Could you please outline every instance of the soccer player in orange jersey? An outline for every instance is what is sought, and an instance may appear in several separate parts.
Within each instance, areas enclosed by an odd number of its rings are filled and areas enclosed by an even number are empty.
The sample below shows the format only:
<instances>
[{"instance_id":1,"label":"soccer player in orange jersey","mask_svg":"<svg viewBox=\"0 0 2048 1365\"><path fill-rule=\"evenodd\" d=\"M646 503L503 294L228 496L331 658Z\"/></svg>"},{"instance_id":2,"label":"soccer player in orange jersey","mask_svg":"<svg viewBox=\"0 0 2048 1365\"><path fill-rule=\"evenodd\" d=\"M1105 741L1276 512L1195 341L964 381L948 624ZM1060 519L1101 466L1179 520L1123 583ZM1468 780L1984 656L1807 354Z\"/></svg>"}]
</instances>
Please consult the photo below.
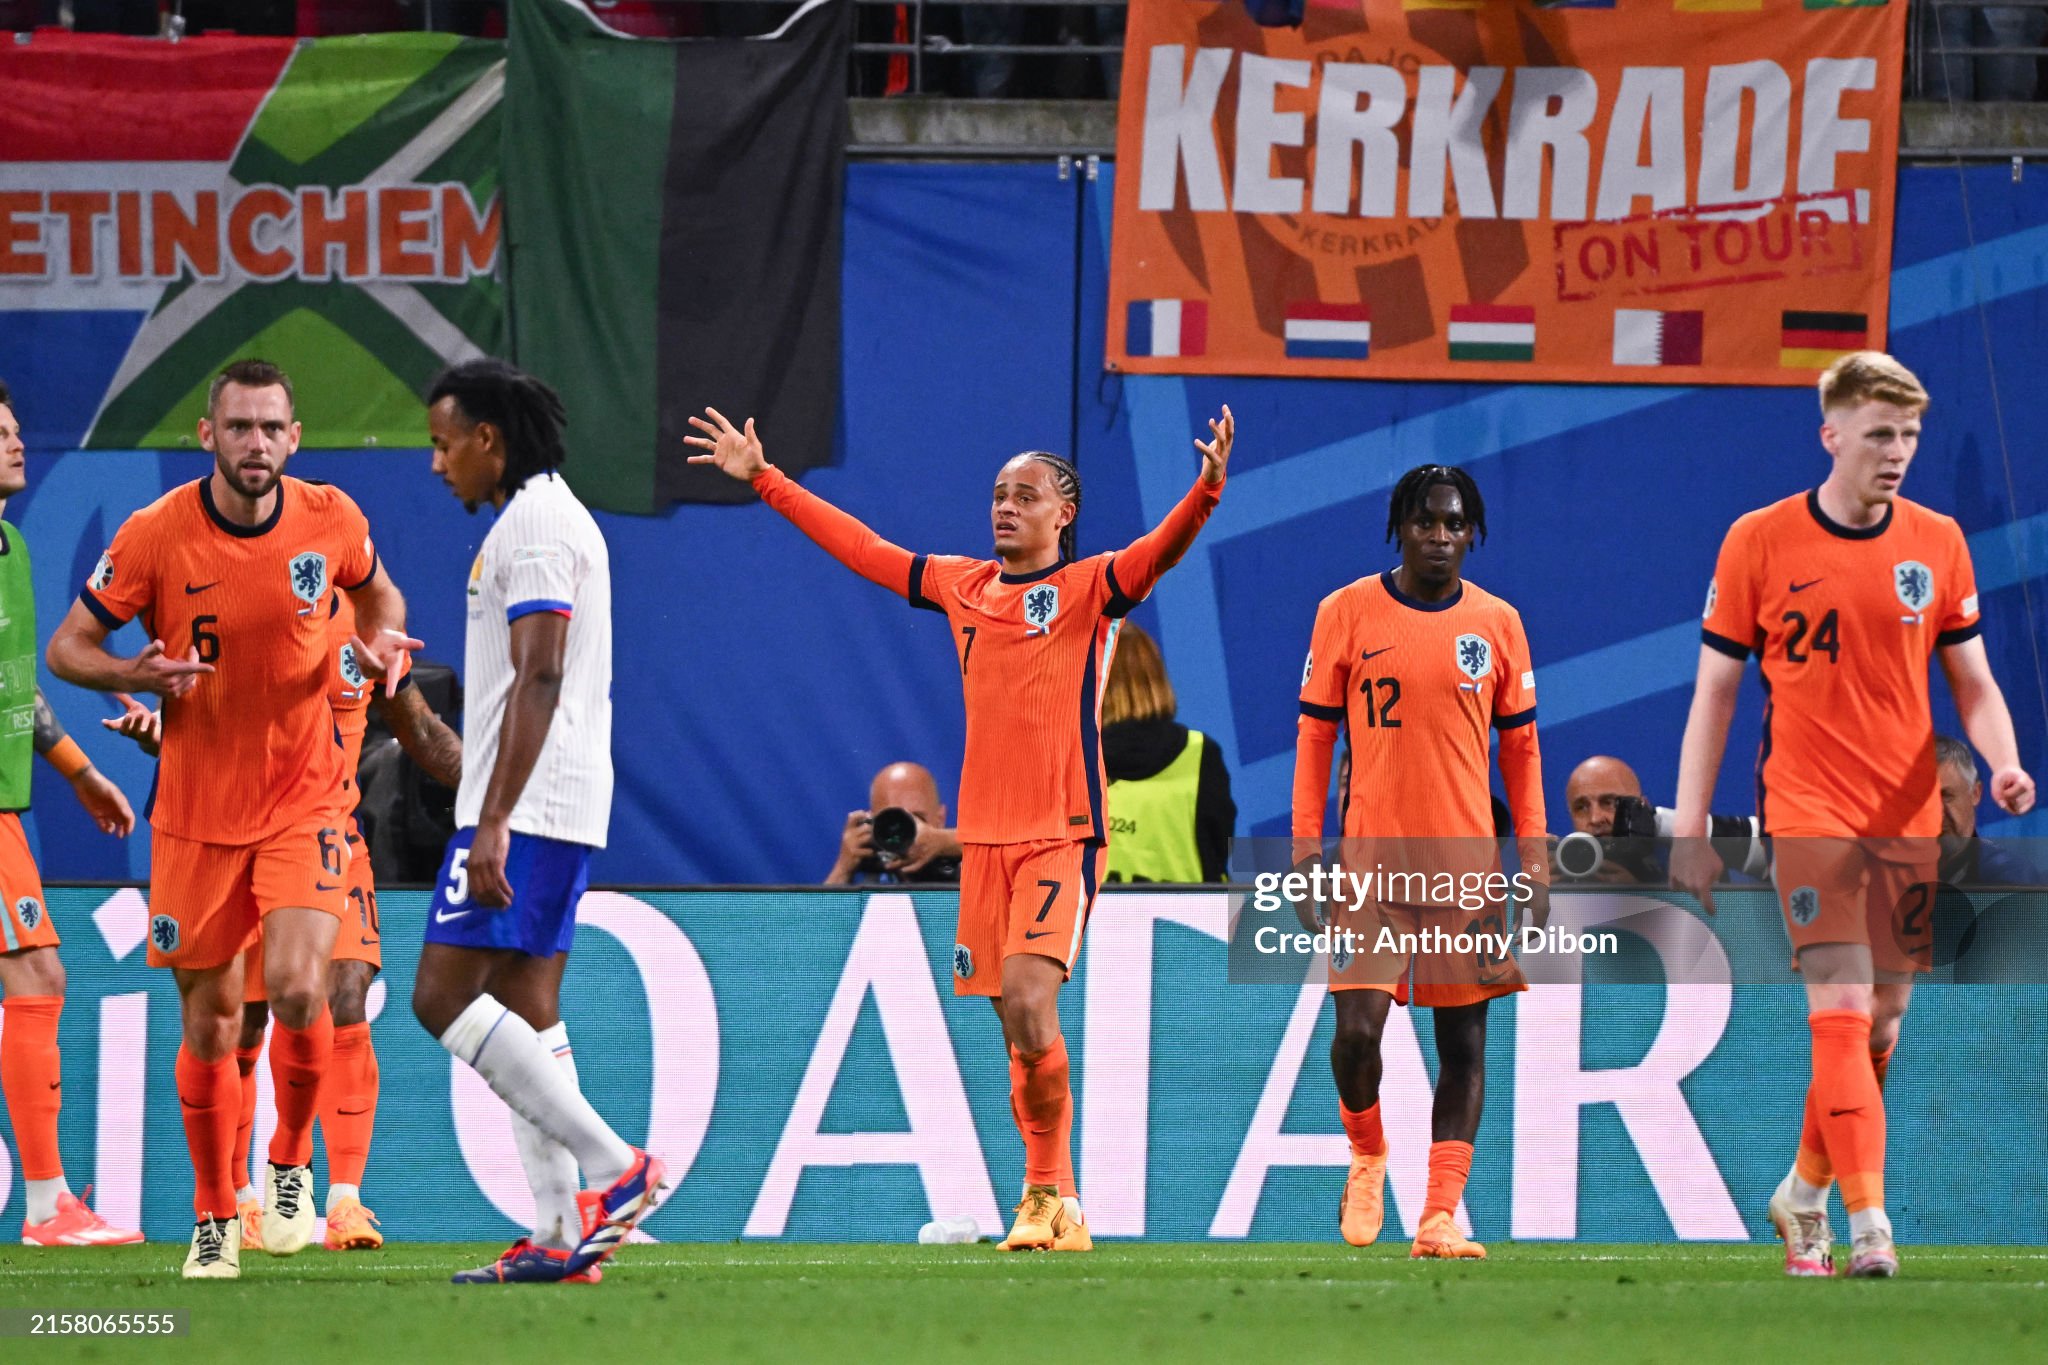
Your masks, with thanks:
<instances>
[{"instance_id":1,"label":"soccer player in orange jersey","mask_svg":"<svg viewBox=\"0 0 2048 1365\"><path fill-rule=\"evenodd\" d=\"M1337 730L1348 733L1351 766L1341 819L1346 842L1377 846L1364 868L1385 860L1415 872L1470 863L1468 870L1498 870L1489 776L1489 730L1499 733L1499 762L1526 873L1535 880L1529 910L1539 926L1547 917L1544 806L1530 653L1520 616L1507 602L1461 578L1463 560L1486 526L1482 497L1468 474L1454 467L1427 464L1404 474L1391 495L1387 534L1401 548L1399 566L1348 584L1319 603L1301 689L1292 824L1298 850L1320 849ZM1393 1003L1432 1006L1440 1069L1433 1110L1428 1188L1410 1256L1484 1259L1485 1248L1462 1235L1455 1220L1481 1118L1489 999L1526 988L1505 951L1398 957L1370 950L1381 924L1425 932L1445 916L1438 908L1389 904L1350 909L1369 929L1357 955L1333 954L1331 986L1337 1018L1330 1057L1353 1159L1340 1204L1340 1233L1352 1246L1370 1245L1382 1231L1388 1150L1379 1109L1381 1031ZM1506 933L1510 918L1503 903L1476 914L1462 907L1445 932Z\"/></svg>"},{"instance_id":2,"label":"soccer player in orange jersey","mask_svg":"<svg viewBox=\"0 0 2048 1365\"><path fill-rule=\"evenodd\" d=\"M315 1228L309 1169L311 1134L331 1038L325 977L348 897L346 818L353 796L328 699L331 597L349 593L378 676L418 643L402 635L403 599L379 563L365 517L340 490L283 476L300 436L288 378L274 366L252 360L232 363L211 384L198 438L216 460L209 477L178 487L126 519L47 649L51 670L70 682L110 692L152 692L164 697L162 752L150 819L153 826L149 963L173 969L180 994L183 1038L176 1067L181 1112L195 1171L195 1229L183 1274L193 1278L235 1277L241 1254L231 1156L240 1096L234 1050L243 1004L242 952L263 932L265 981L276 1022L270 1052L278 1102L263 1229L266 1251L287 1256L306 1246ZM139 615L152 639L134 659L118 658L105 648L107 634Z\"/></svg>"},{"instance_id":3,"label":"soccer player in orange jersey","mask_svg":"<svg viewBox=\"0 0 2048 1365\"><path fill-rule=\"evenodd\" d=\"M319 1122L330 1158L323 1243L328 1250L371 1250L384 1244L375 1215L361 1203L360 1185L367 1162L379 1093L379 1072L367 1016L367 992L381 968L381 940L374 877L367 845L352 813L345 832L350 851L348 901L329 966L328 1000L333 1030L332 1052L320 1093ZM460 781L461 743L413 687L408 669L387 695L384 682L364 677L354 652L355 612L346 594L336 594L331 624L334 664L329 679L329 698L344 753L344 771L356 773L371 704L378 706L402 748L434 779L453 789ZM250 1153L258 1089L255 1072L270 1019L260 939L244 954L245 1004L235 1055L242 1085L233 1161L241 1180L236 1197L243 1249L262 1249L262 1204L252 1183ZM159 753L161 716L125 694L118 694L125 714L101 724L135 740L151 756Z\"/></svg>"},{"instance_id":4,"label":"soccer player in orange jersey","mask_svg":"<svg viewBox=\"0 0 2048 1365\"><path fill-rule=\"evenodd\" d=\"M1768 696L1756 780L1758 816L1774 843L1774 875L1810 1007L1811 1073L1798 1161L1771 1199L1770 1216L1785 1244L1788 1275L1832 1273L1827 1187L1839 1178L1852 1229L1851 1276L1891 1277L1899 1264L1883 1197L1886 1120L1880 1092L1917 971L1928 970L1932 937L1929 903L1942 816L1928 688L1928 660L1938 654L1969 737L1993 768L1992 797L2009 814L2031 809L2035 783L2021 767L2013 724L1980 638L1978 593L1965 537L1954 520L1900 497L1929 398L1914 374L1886 354L1861 351L1834 362L1820 378L1821 442L1833 466L1819 487L1741 516L1723 541L1708 592L1695 694L1683 738L1675 822L1672 882L1694 892L1709 911L1721 863L1707 840L1707 814L1745 661L1757 654Z\"/></svg>"},{"instance_id":5,"label":"soccer player in orange jersey","mask_svg":"<svg viewBox=\"0 0 2048 1365\"><path fill-rule=\"evenodd\" d=\"M1100 701L1122 619L1183 555L1220 498L1234 435L1234 420L1227 406L1198 447L1204 463L1192 487L1161 524L1122 551L1076 559L1074 528L1082 495L1078 475L1069 462L1042 452L1021 453L1000 468L992 497L993 559L922 555L895 546L769 466L750 418L741 430L710 408L689 442L709 453L692 456L752 485L761 498L854 572L949 620L961 666L966 725L956 830L963 847L959 923L954 956L955 994L989 996L1001 1023L1011 1059L1011 1103L1026 1151L1025 1189L1003 1249L1087 1250L1091 1244L1074 1183L1069 1142L1073 1113L1068 1057L1058 1018L1058 993L1076 961L1107 843L1106 791L1099 736Z\"/></svg>"},{"instance_id":6,"label":"soccer player in orange jersey","mask_svg":"<svg viewBox=\"0 0 2048 1365\"><path fill-rule=\"evenodd\" d=\"M33 755L40 754L72 783L76 795L104 832L124 837L133 830L134 813L119 788L98 772L61 726L37 684L35 604L27 544L13 524L0 523L0 742L0 998L0 1095L13 1130L27 1197L21 1239L28 1246L99 1246L140 1242L141 1232L112 1227L68 1188L59 1147L62 1077L59 1026L66 984L58 934L19 815L30 803ZM0 382L0 509L26 486L25 446L8 387Z\"/></svg>"}]
</instances>

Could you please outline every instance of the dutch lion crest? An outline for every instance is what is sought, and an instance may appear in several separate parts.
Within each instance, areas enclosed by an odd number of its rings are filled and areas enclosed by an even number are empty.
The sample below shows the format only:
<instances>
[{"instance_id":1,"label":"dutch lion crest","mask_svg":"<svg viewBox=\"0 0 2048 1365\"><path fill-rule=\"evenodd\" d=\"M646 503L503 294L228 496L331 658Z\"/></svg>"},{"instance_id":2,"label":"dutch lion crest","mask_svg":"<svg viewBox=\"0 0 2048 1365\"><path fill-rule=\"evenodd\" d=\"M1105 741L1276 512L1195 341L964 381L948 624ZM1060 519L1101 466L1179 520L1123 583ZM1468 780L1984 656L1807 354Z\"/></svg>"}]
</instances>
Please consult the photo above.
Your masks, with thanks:
<instances>
[{"instance_id":1,"label":"dutch lion crest","mask_svg":"<svg viewBox=\"0 0 2048 1365\"><path fill-rule=\"evenodd\" d=\"M1909 560L1896 564L1893 569L1895 590L1900 600L1911 610L1919 613L1930 604L1934 596L1934 578L1930 569L1918 561Z\"/></svg>"},{"instance_id":2,"label":"dutch lion crest","mask_svg":"<svg viewBox=\"0 0 2048 1365\"><path fill-rule=\"evenodd\" d=\"M317 604L325 594L328 584L327 557L322 553L310 551L296 554L289 563L290 586L294 595L309 606Z\"/></svg>"},{"instance_id":3,"label":"dutch lion crest","mask_svg":"<svg viewBox=\"0 0 2048 1365\"><path fill-rule=\"evenodd\" d=\"M1467 633L1457 637L1455 643L1457 667L1470 679L1476 682L1489 674L1492 663L1490 642L1482 636Z\"/></svg>"}]
</instances>

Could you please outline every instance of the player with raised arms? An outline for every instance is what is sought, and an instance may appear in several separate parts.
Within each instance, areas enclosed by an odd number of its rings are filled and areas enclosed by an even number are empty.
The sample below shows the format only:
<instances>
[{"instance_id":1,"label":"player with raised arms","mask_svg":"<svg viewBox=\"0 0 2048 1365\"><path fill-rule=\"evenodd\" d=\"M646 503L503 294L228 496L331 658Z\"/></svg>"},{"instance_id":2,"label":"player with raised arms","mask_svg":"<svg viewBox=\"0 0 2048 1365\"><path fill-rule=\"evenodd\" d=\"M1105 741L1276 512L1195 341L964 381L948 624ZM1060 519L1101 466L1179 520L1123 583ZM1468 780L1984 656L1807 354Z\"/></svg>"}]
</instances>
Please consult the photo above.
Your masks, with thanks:
<instances>
[{"instance_id":1,"label":"player with raised arms","mask_svg":"<svg viewBox=\"0 0 2048 1365\"><path fill-rule=\"evenodd\" d=\"M738 428L715 410L690 420L701 434L685 439L706 452L690 457L743 481L842 564L918 607L946 615L960 663L966 720L957 829L964 850L954 965L954 993L989 997L1001 1023L1010 1057L1012 1110L1025 1146L1024 1190L1004 1250L1086 1250L1092 1245L1073 1179L1070 1148L1073 1102L1057 998L1076 961L1107 843L1106 791L1099 736L1101 696L1122 619L1184 554L1220 498L1234 436L1234 419L1226 406L1199 448L1203 466L1189 491L1158 526L1121 551L1076 559L1074 523L1082 500L1079 476L1070 462L1042 451L1019 454L1000 467L992 498L993 559L917 554L889 543L851 516L804 489L768 462L751 418Z\"/></svg>"},{"instance_id":2,"label":"player with raised arms","mask_svg":"<svg viewBox=\"0 0 2048 1365\"><path fill-rule=\"evenodd\" d=\"M1319 604L1301 688L1291 826L1298 851L1321 850L1333 752L1340 725L1348 735L1351 765L1340 817L1349 862L1360 846L1417 873L1455 862L1494 872L1499 867L1489 780L1489 729L1499 734L1499 763L1525 872L1536 882L1528 909L1538 925L1547 918L1545 815L1530 651L1519 614L1507 602L1461 577L1465 555L1486 533L1485 507L1473 479L1456 466L1424 465L1406 472L1390 498L1386 538L1399 544L1400 564L1337 589ZM1427 1186L1410 1257L1484 1259L1486 1249L1460 1232L1455 1216L1469 1173L1483 1105L1486 1029L1489 999L1526 988L1512 958L1503 953L1399 955L1373 951L1379 936L1371 931L1356 954L1332 953L1330 986L1337 1016L1330 1057L1352 1160L1340 1204L1340 1234L1352 1246L1372 1245L1382 1231L1389 1150L1380 1113L1381 1037L1392 1004L1432 1006L1440 1070L1432 1113ZM1388 903L1350 907L1350 923L1427 932L1444 909ZM1503 934L1511 920L1504 904L1477 916L1462 914L1454 930Z\"/></svg>"},{"instance_id":3,"label":"player with raised arms","mask_svg":"<svg viewBox=\"0 0 2048 1365\"><path fill-rule=\"evenodd\" d=\"M1881 1089L1917 973L1931 966L1933 894L1942 812L1928 684L1929 657L1939 656L1967 734L1992 767L1991 798L2014 816L2032 808L2036 786L2020 764L2014 725L1980 638L1979 598L1967 542L1955 520L1899 496L1930 399L1914 374L1888 354L1859 351L1836 360L1820 377L1821 441L1833 465L1819 486L1739 517L1723 540L1707 595L1696 685L1681 750L1671 877L1712 911L1712 886L1723 868L1708 839L1707 815L1746 659L1756 653L1768 695L1756 775L1757 814L1774 847L1774 878L1809 1005L1811 1068L1798 1158L1769 1203L1791 1276L1826 1276L1833 1267L1827 1191L1839 1179L1852 1230L1851 1277L1896 1275L1899 1260L1884 1203L1886 1121Z\"/></svg>"},{"instance_id":4,"label":"player with raised arms","mask_svg":"<svg viewBox=\"0 0 2048 1365\"><path fill-rule=\"evenodd\" d=\"M266 361L229 364L212 382L197 435L216 461L209 477L176 488L125 521L46 650L52 672L83 687L164 697L161 754L154 800L148 962L174 971L181 1002L182 1040L175 1063L180 1109L195 1173L195 1226L183 1274L191 1278L236 1277L241 1263L233 1153L241 1087L234 1051L244 1006L244 953L261 933L266 946L263 969L275 1025L270 1050L279 1121L270 1147L263 1229L265 1251L286 1256L305 1247L316 1228L310 1175L311 1131L331 1050L327 967L347 903L349 849L343 832L354 795L328 702L333 593L349 594L363 635L356 649L381 674L419 643L403 636L403 597L381 566L363 513L341 490L284 476L301 436L288 377ZM106 636L138 616L154 638L131 660L109 653Z\"/></svg>"},{"instance_id":5,"label":"player with raised arms","mask_svg":"<svg viewBox=\"0 0 2048 1365\"><path fill-rule=\"evenodd\" d=\"M606 843L613 790L611 751L612 622L608 549L597 524L557 471L564 458L565 409L552 388L501 360L477 359L453 366L435 379L427 396L434 471L471 511L486 503L499 510L470 573L464 678L467 699L455 825L430 911L412 999L415 1015L449 1052L478 1073L513 1111L516 1144L535 1198L537 1226L489 1264L454 1276L456 1283L589 1281L660 1197L664 1163L621 1139L582 1094L559 1007L561 984L592 852ZM578 1192L578 1166L592 1189Z\"/></svg>"}]
</instances>

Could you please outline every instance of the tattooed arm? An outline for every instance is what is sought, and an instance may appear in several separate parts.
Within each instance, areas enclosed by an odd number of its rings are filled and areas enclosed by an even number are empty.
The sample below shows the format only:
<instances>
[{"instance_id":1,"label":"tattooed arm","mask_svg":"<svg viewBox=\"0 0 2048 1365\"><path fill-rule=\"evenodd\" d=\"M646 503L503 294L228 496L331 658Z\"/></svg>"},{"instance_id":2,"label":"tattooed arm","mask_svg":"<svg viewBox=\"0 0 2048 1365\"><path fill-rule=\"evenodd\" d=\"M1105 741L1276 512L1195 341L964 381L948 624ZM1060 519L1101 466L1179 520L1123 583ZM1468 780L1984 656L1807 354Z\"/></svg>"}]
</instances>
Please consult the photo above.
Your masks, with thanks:
<instances>
[{"instance_id":1,"label":"tattooed arm","mask_svg":"<svg viewBox=\"0 0 2048 1365\"><path fill-rule=\"evenodd\" d=\"M384 696L380 691L377 704L402 748L427 775L452 790L460 786L462 765L462 742L459 736L440 719L415 687L407 686L393 696Z\"/></svg>"}]
</instances>

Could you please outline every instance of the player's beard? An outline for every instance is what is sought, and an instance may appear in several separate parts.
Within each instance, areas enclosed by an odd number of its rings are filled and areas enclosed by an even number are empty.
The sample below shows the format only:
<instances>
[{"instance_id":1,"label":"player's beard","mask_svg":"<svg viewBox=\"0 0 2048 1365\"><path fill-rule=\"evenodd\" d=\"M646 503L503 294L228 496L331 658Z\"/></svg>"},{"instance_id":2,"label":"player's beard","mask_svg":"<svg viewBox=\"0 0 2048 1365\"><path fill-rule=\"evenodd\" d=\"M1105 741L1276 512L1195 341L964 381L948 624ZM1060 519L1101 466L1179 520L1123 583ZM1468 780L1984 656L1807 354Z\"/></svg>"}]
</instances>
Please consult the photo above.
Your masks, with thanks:
<instances>
[{"instance_id":1,"label":"player's beard","mask_svg":"<svg viewBox=\"0 0 2048 1365\"><path fill-rule=\"evenodd\" d=\"M251 488L247 482L248 476L241 467L241 461L239 457L232 461L217 455L217 467L225 480L238 493L254 501L259 501L277 487L283 475L282 465L269 469L259 486Z\"/></svg>"}]
</instances>

